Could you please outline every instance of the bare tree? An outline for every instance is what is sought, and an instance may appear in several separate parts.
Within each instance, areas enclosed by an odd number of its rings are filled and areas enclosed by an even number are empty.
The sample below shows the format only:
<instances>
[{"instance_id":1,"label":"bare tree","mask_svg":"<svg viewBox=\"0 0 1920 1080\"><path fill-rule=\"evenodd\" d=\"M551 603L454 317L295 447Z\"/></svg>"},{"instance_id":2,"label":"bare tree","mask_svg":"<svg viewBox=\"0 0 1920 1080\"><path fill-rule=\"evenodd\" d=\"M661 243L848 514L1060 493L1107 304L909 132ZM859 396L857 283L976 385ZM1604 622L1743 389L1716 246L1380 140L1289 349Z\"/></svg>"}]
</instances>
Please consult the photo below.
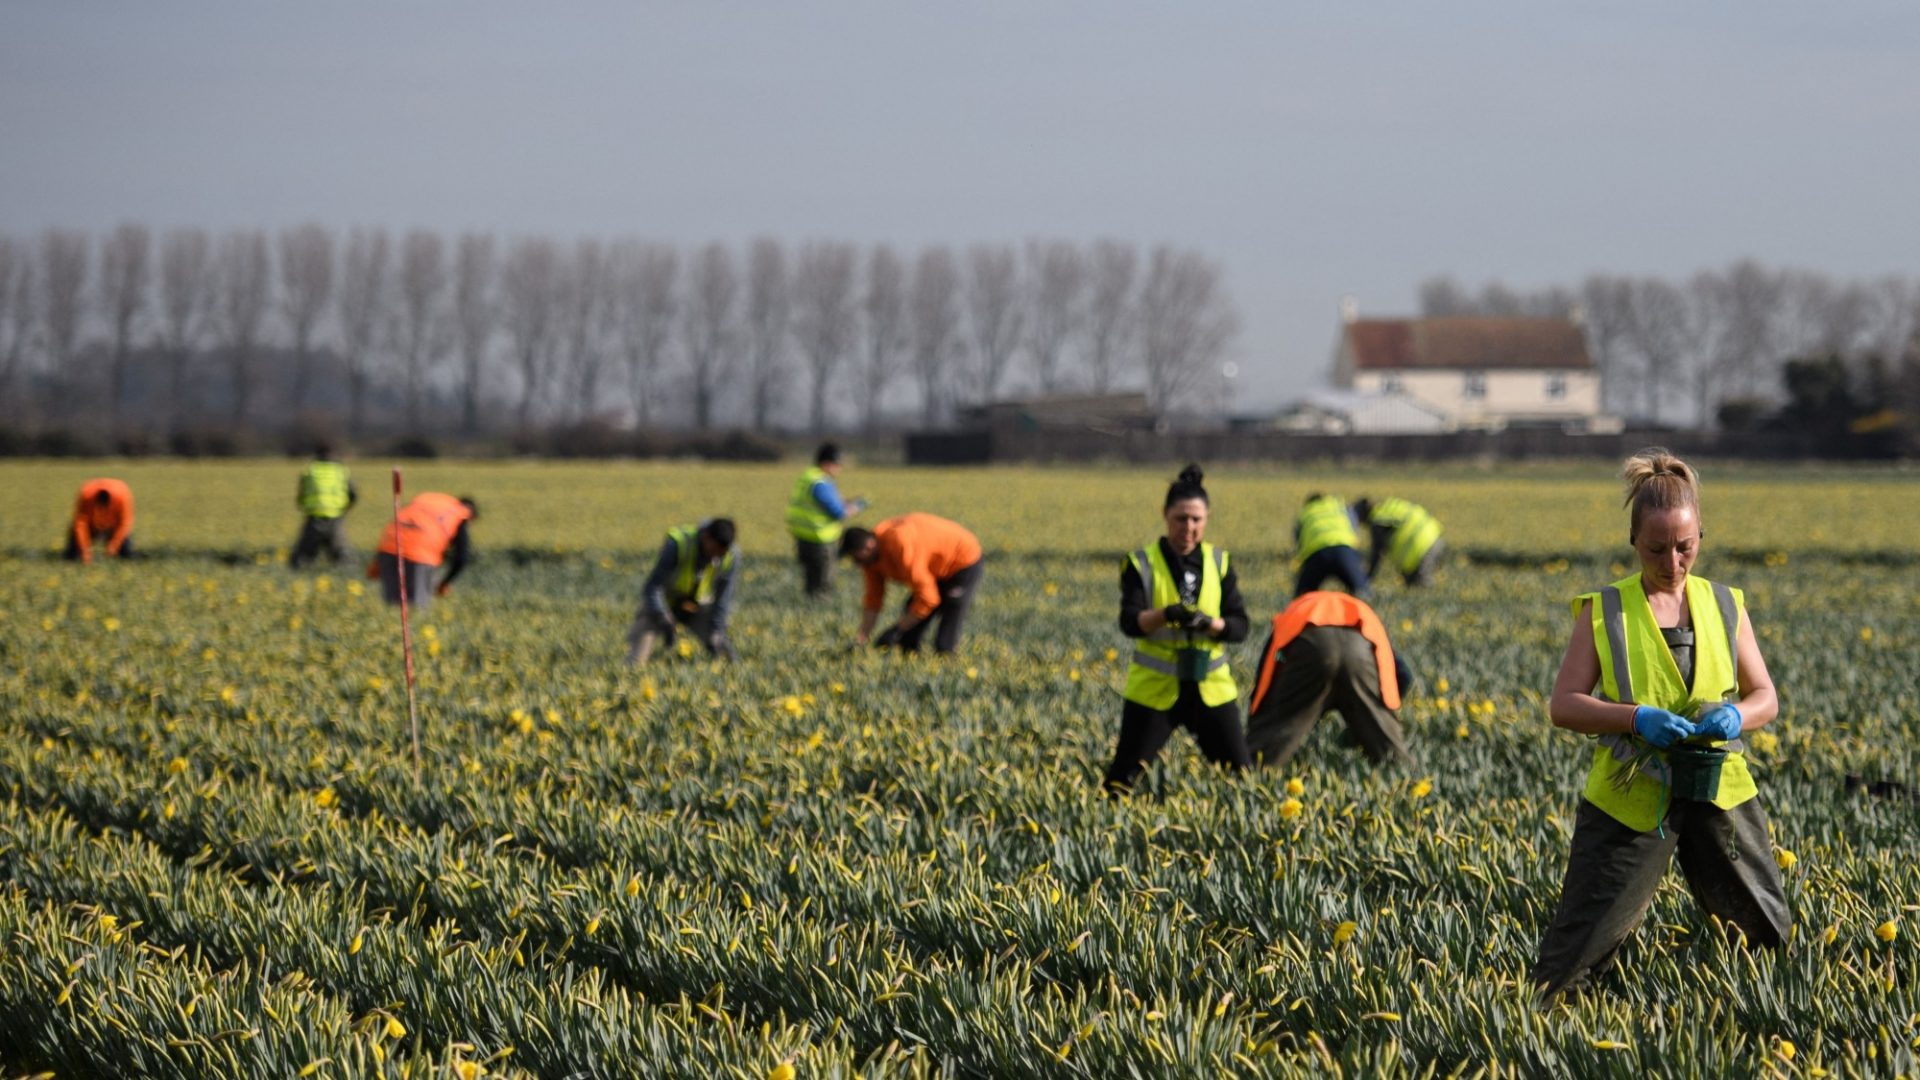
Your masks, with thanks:
<instances>
[{"instance_id":1,"label":"bare tree","mask_svg":"<svg viewBox=\"0 0 1920 1080\"><path fill-rule=\"evenodd\" d=\"M25 359L39 317L32 258L28 245L10 236L0 235L0 403L11 403L10 388Z\"/></svg>"},{"instance_id":2,"label":"bare tree","mask_svg":"<svg viewBox=\"0 0 1920 1080\"><path fill-rule=\"evenodd\" d=\"M1725 397L1729 385L1730 345L1738 336L1736 299L1730 279L1718 273L1703 270L1688 281L1683 293L1687 316L1687 327L1684 339L1692 351L1689 374L1697 427L1704 431L1712 426L1716 396Z\"/></svg>"},{"instance_id":3,"label":"bare tree","mask_svg":"<svg viewBox=\"0 0 1920 1080\"><path fill-rule=\"evenodd\" d=\"M1633 282L1631 289L1631 307L1625 335L1640 359L1638 378L1643 414L1649 421L1658 424L1662 399L1670 392L1683 386L1685 361L1696 351L1686 297L1679 288L1664 280L1650 277Z\"/></svg>"},{"instance_id":4,"label":"bare tree","mask_svg":"<svg viewBox=\"0 0 1920 1080\"><path fill-rule=\"evenodd\" d=\"M458 343L461 367L462 430L470 436L478 431L482 382L497 321L494 290L494 238L488 234L468 233L459 237L455 261L452 316Z\"/></svg>"},{"instance_id":5,"label":"bare tree","mask_svg":"<svg viewBox=\"0 0 1920 1080\"><path fill-rule=\"evenodd\" d=\"M687 359L691 367L695 424L701 431L712 428L718 396L734 366L733 352L739 339L739 279L729 250L715 241L700 250L693 258L682 329Z\"/></svg>"},{"instance_id":6,"label":"bare tree","mask_svg":"<svg viewBox=\"0 0 1920 1080\"><path fill-rule=\"evenodd\" d=\"M506 258L502 276L504 325L521 378L521 397L517 411L518 426L524 431L531 427L538 398L545 392L557 323L558 275L558 253L552 240L536 237L515 241Z\"/></svg>"},{"instance_id":7,"label":"bare tree","mask_svg":"<svg viewBox=\"0 0 1920 1080\"><path fill-rule=\"evenodd\" d=\"M1208 372L1213 370L1239 331L1239 318L1225 290L1218 265L1196 253L1176 251L1162 244L1151 253L1139 301L1140 348L1151 403L1162 412L1171 408Z\"/></svg>"},{"instance_id":8,"label":"bare tree","mask_svg":"<svg viewBox=\"0 0 1920 1080\"><path fill-rule=\"evenodd\" d=\"M656 397L659 371L665 361L678 309L677 282L679 271L678 253L672 247L624 240L612 249L613 302L618 336L627 367L627 382L637 428L649 428Z\"/></svg>"},{"instance_id":9,"label":"bare tree","mask_svg":"<svg viewBox=\"0 0 1920 1080\"><path fill-rule=\"evenodd\" d=\"M818 242L805 245L801 252L793 281L794 301L794 334L812 376L810 391L810 425L815 433L826 431L826 405L829 386L834 373L853 346L857 327L855 304L855 249L847 244Z\"/></svg>"},{"instance_id":10,"label":"bare tree","mask_svg":"<svg viewBox=\"0 0 1920 1080\"><path fill-rule=\"evenodd\" d=\"M1090 257L1090 292L1087 313L1087 358L1095 393L1109 393L1130 348L1136 329L1134 319L1134 285L1138 272L1138 256L1136 250L1117 241L1103 240L1095 244Z\"/></svg>"},{"instance_id":11,"label":"bare tree","mask_svg":"<svg viewBox=\"0 0 1920 1080\"><path fill-rule=\"evenodd\" d=\"M1443 274L1428 278L1419 286L1419 305L1422 316L1429 318L1470 315L1478 312L1477 303L1453 276Z\"/></svg>"},{"instance_id":12,"label":"bare tree","mask_svg":"<svg viewBox=\"0 0 1920 1080\"><path fill-rule=\"evenodd\" d=\"M922 250L916 261L909 289L908 304L913 364L921 386L924 423L930 426L939 421L944 405L946 388L952 379L949 367L960 347L959 275L951 252L942 246Z\"/></svg>"},{"instance_id":13,"label":"bare tree","mask_svg":"<svg viewBox=\"0 0 1920 1080\"><path fill-rule=\"evenodd\" d=\"M124 222L102 242L100 281L101 306L108 320L111 344L107 393L109 427L118 432L128 367L140 321L150 301L150 284L152 273L151 234L145 226Z\"/></svg>"},{"instance_id":14,"label":"bare tree","mask_svg":"<svg viewBox=\"0 0 1920 1080\"><path fill-rule=\"evenodd\" d=\"M756 430L766 430L787 376L787 351L791 321L792 300L783 245L770 237L758 237L749 245L744 319L752 420Z\"/></svg>"},{"instance_id":15,"label":"bare tree","mask_svg":"<svg viewBox=\"0 0 1920 1080\"><path fill-rule=\"evenodd\" d=\"M1724 323L1723 331L1717 339L1716 367L1724 388L1721 397L1737 394L1750 398L1760 394L1759 373L1774 359L1775 315L1780 286L1779 276L1750 258L1735 263L1717 277L1719 289L1716 295Z\"/></svg>"},{"instance_id":16,"label":"bare tree","mask_svg":"<svg viewBox=\"0 0 1920 1080\"><path fill-rule=\"evenodd\" d=\"M40 248L42 289L41 294L42 334L52 376L56 381L70 383L77 378L75 362L85 309L85 298L88 270L88 238L84 233L70 230L50 229L42 235Z\"/></svg>"},{"instance_id":17,"label":"bare tree","mask_svg":"<svg viewBox=\"0 0 1920 1080\"><path fill-rule=\"evenodd\" d=\"M879 245L872 249L867 260L865 293L860 301L863 361L861 374L862 412L864 428L869 437L876 434L880 408L887 387L893 378L908 341L906 309L907 272L904 262L889 246Z\"/></svg>"},{"instance_id":18,"label":"bare tree","mask_svg":"<svg viewBox=\"0 0 1920 1080\"><path fill-rule=\"evenodd\" d=\"M607 327L608 293L605 250L598 240L581 239L576 242L558 277L561 353L575 419L585 420L593 413L605 364L605 332Z\"/></svg>"},{"instance_id":19,"label":"bare tree","mask_svg":"<svg viewBox=\"0 0 1920 1080\"><path fill-rule=\"evenodd\" d=\"M218 292L215 307L215 325L218 339L228 361L232 393L231 420L236 430L244 423L254 390L258 348L264 319L271 302L271 262L266 234L256 230L239 230L222 237L219 252Z\"/></svg>"},{"instance_id":20,"label":"bare tree","mask_svg":"<svg viewBox=\"0 0 1920 1080\"><path fill-rule=\"evenodd\" d=\"M348 378L350 428L357 433L363 429L365 418L364 407L374 350L380 329L385 323L388 300L387 279L390 272L390 241L385 229L355 229L349 237L342 265L341 287L337 299L342 355Z\"/></svg>"},{"instance_id":21,"label":"bare tree","mask_svg":"<svg viewBox=\"0 0 1920 1080\"><path fill-rule=\"evenodd\" d=\"M1065 241L1029 241L1025 249L1028 318L1026 322L1025 346L1034 363L1040 390L1049 395L1063 388L1061 365L1068 347L1085 325L1086 266L1077 247Z\"/></svg>"},{"instance_id":22,"label":"bare tree","mask_svg":"<svg viewBox=\"0 0 1920 1080\"><path fill-rule=\"evenodd\" d=\"M1589 350L1596 362L1601 380L1602 401L1623 412L1627 403L1632 347L1630 331L1633 307L1633 282L1628 278L1595 273L1587 278L1581 288L1581 315Z\"/></svg>"},{"instance_id":23,"label":"bare tree","mask_svg":"<svg viewBox=\"0 0 1920 1080\"><path fill-rule=\"evenodd\" d=\"M202 229L181 229L168 232L162 237L160 260L160 344L168 369L169 410L176 429L184 421L187 398L185 391L187 365L203 343L215 294L216 272L210 238Z\"/></svg>"},{"instance_id":24,"label":"bare tree","mask_svg":"<svg viewBox=\"0 0 1920 1080\"><path fill-rule=\"evenodd\" d=\"M293 367L289 401L295 411L304 408L311 383L314 337L332 298L334 267L334 240L331 232L321 225L309 223L281 232L278 237L281 296L281 316L290 332L293 351Z\"/></svg>"},{"instance_id":25,"label":"bare tree","mask_svg":"<svg viewBox=\"0 0 1920 1080\"><path fill-rule=\"evenodd\" d=\"M1022 338L1026 319L1017 255L1011 246L975 246L968 251L964 295L977 365L975 391L983 403L995 399Z\"/></svg>"},{"instance_id":26,"label":"bare tree","mask_svg":"<svg viewBox=\"0 0 1920 1080\"><path fill-rule=\"evenodd\" d=\"M405 421L408 432L420 432L426 385L451 344L452 332L448 300L449 281L443 240L436 232L413 230L404 237L401 248L396 306L392 309L394 346L392 353L398 363L404 387Z\"/></svg>"},{"instance_id":27,"label":"bare tree","mask_svg":"<svg viewBox=\"0 0 1920 1080\"><path fill-rule=\"evenodd\" d=\"M1895 274L1879 278L1866 286L1870 301L1870 310L1866 320L1866 351L1896 366L1907 351L1917 328L1916 315L1920 313L1920 293L1905 279Z\"/></svg>"}]
</instances>

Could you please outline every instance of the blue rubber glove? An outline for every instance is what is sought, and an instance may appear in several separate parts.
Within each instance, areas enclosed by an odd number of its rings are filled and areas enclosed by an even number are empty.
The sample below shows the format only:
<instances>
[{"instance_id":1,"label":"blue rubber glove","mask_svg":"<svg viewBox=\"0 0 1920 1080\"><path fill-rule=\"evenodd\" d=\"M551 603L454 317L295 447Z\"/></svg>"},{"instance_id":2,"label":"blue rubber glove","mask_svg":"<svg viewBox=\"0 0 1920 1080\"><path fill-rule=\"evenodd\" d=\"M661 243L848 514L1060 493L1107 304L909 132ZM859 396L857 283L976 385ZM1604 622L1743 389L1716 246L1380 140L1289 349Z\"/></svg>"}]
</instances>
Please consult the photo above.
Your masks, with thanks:
<instances>
[{"instance_id":1,"label":"blue rubber glove","mask_svg":"<svg viewBox=\"0 0 1920 1080\"><path fill-rule=\"evenodd\" d=\"M1682 716L1666 710L1646 705L1636 707L1634 715L1634 730L1637 735L1656 747L1664 749L1694 733L1694 725Z\"/></svg>"},{"instance_id":2,"label":"blue rubber glove","mask_svg":"<svg viewBox=\"0 0 1920 1080\"><path fill-rule=\"evenodd\" d=\"M1735 705L1723 703L1714 705L1704 711L1693 725L1693 733L1724 741L1735 739L1742 733L1743 716Z\"/></svg>"}]
</instances>

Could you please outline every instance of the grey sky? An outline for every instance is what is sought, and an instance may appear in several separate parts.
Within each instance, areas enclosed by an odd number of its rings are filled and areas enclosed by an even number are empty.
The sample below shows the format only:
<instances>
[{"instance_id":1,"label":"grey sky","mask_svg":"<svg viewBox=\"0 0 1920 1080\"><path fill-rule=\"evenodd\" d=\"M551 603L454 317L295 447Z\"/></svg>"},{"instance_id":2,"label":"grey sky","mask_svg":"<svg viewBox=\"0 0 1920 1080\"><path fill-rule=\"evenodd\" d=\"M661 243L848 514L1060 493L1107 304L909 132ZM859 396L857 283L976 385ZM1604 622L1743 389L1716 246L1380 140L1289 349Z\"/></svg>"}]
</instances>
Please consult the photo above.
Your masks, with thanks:
<instances>
[{"instance_id":1,"label":"grey sky","mask_svg":"<svg viewBox=\"0 0 1920 1080\"><path fill-rule=\"evenodd\" d=\"M1913 271L1920 238L1920 5L1438 3L729 3L93 3L13 1L0 8L0 229L103 228L127 218L162 227L361 223L569 235L631 233L684 243L754 236L963 243L1039 236L1180 243L1219 257L1247 324L1238 351L1248 400L1275 401L1325 365L1343 292L1375 314L1410 310L1419 280L1438 272L1523 286L1575 281L1591 270L1680 275L1747 254L1851 277Z\"/></svg>"}]
</instances>

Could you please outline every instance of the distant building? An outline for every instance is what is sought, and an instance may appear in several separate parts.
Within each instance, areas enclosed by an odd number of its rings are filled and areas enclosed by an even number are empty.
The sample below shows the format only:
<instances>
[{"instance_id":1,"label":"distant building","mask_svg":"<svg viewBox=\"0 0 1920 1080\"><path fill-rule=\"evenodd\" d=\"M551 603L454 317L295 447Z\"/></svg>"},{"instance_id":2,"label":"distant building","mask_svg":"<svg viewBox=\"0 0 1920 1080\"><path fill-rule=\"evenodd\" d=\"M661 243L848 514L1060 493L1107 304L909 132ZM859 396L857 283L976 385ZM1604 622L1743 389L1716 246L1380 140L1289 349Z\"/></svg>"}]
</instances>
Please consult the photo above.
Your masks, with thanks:
<instances>
[{"instance_id":1,"label":"distant building","mask_svg":"<svg viewBox=\"0 0 1920 1080\"><path fill-rule=\"evenodd\" d=\"M1332 377L1335 387L1363 395L1406 396L1446 417L1454 430L1498 430L1513 426L1556 426L1571 431L1618 432L1620 421L1601 412L1600 378L1586 346L1585 336L1576 318L1465 317L1362 319L1350 300L1343 304L1341 330L1334 357Z\"/></svg>"},{"instance_id":2,"label":"distant building","mask_svg":"<svg viewBox=\"0 0 1920 1080\"><path fill-rule=\"evenodd\" d=\"M1236 418L1233 425L1237 430L1261 430L1303 434L1342 435L1404 434L1440 434L1457 430L1453 420L1445 413L1406 394L1366 393L1335 389L1315 390L1283 407L1276 415L1256 418Z\"/></svg>"}]
</instances>

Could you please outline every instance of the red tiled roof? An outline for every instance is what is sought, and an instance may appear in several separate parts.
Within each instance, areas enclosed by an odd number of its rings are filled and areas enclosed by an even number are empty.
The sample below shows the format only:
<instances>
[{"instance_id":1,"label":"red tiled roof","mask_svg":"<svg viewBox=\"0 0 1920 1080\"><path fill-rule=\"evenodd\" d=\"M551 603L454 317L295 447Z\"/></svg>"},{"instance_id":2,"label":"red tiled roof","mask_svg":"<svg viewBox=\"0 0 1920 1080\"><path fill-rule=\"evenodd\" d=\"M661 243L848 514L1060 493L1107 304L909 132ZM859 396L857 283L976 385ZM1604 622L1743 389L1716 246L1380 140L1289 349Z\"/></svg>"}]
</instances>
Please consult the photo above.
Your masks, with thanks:
<instances>
[{"instance_id":1,"label":"red tiled roof","mask_svg":"<svg viewBox=\"0 0 1920 1080\"><path fill-rule=\"evenodd\" d=\"M1568 319L1488 317L1443 317L1422 319L1358 319L1345 326L1358 370L1404 369L1589 369L1593 367L1580 326Z\"/></svg>"}]
</instances>

